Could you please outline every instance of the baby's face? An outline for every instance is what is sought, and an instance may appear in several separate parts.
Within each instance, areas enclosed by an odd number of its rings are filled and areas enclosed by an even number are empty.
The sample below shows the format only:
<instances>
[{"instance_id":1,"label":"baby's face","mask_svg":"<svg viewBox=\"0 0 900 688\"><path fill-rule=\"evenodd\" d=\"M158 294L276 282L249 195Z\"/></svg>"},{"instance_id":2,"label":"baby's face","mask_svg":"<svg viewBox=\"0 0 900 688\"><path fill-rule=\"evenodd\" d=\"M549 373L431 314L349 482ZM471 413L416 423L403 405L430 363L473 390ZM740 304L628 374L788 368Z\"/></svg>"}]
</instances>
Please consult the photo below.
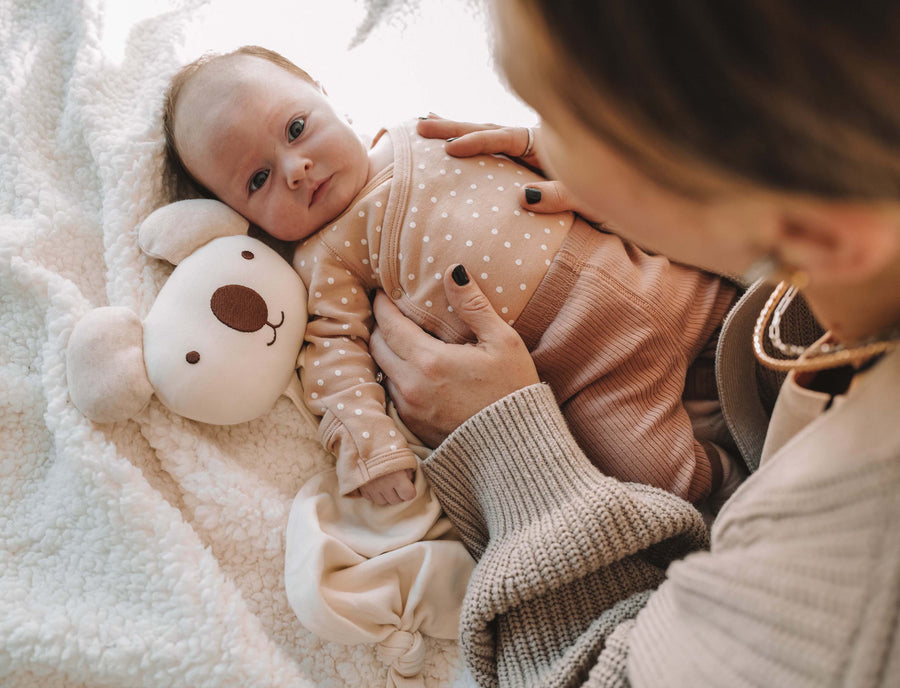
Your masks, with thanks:
<instances>
[{"instance_id":1,"label":"baby's face","mask_svg":"<svg viewBox=\"0 0 900 688\"><path fill-rule=\"evenodd\" d=\"M367 149L346 121L338 116L323 93L314 85L272 63L258 57L239 55L206 66L184 87L175 112L175 144L189 172L221 200L273 236L285 240L297 240L308 236L343 212L368 180Z\"/></svg>"}]
</instances>

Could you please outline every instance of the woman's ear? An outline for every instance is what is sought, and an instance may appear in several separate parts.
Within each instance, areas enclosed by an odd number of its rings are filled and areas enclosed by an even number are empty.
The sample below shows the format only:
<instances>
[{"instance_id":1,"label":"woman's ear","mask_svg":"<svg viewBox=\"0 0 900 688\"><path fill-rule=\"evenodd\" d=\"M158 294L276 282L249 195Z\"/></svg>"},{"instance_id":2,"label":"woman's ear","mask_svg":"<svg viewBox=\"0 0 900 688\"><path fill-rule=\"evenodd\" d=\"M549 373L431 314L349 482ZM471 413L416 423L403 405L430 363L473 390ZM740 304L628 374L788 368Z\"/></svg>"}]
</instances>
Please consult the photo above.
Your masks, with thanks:
<instances>
[{"instance_id":1,"label":"woman's ear","mask_svg":"<svg viewBox=\"0 0 900 688\"><path fill-rule=\"evenodd\" d=\"M900 213L897 209L873 204L858 204L807 202L791 206L781 214L777 223L778 258L786 265L807 273L811 283L836 285L858 283L874 278L896 261L900 250Z\"/></svg>"}]
</instances>

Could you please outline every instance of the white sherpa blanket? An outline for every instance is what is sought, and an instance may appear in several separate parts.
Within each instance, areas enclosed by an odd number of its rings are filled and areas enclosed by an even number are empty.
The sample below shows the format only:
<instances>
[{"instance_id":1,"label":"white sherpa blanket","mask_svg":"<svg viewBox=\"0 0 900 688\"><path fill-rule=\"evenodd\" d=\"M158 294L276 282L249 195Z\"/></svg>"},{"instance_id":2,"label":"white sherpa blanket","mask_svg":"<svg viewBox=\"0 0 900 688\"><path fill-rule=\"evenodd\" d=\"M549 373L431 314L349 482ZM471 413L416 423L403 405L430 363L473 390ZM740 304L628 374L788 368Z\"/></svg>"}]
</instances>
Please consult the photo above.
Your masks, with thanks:
<instances>
[{"instance_id":1,"label":"white sherpa blanket","mask_svg":"<svg viewBox=\"0 0 900 688\"><path fill-rule=\"evenodd\" d=\"M189 2L142 22L129 36L119 64L102 47L104 8L99 0L0 0L0 686L145 686L153 688L215 686L382 686L387 671L371 645L341 646L322 641L302 627L288 605L283 580L285 526L293 498L307 479L332 465L310 426L285 397L262 419L236 426L216 427L183 420L154 401L136 420L102 426L87 421L68 401L64 349L75 321L93 306L123 305L145 315L171 268L139 252L135 229L141 219L165 200L158 184L163 155L159 112L167 80L184 58L179 53L194 9ZM428 640L423 674L427 686L467 685L454 642Z\"/></svg>"}]
</instances>

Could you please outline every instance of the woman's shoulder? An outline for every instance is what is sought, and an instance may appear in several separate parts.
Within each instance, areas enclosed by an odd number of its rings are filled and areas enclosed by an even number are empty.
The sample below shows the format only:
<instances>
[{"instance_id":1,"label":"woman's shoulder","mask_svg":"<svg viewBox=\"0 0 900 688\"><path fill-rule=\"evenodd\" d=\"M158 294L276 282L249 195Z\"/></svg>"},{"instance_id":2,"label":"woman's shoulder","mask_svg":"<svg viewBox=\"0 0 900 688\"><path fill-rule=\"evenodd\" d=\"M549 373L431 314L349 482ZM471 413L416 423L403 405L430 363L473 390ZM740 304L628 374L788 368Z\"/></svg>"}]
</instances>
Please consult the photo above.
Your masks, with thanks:
<instances>
[{"instance_id":1,"label":"woman's shoulder","mask_svg":"<svg viewBox=\"0 0 900 688\"><path fill-rule=\"evenodd\" d=\"M828 520L841 513L836 523L823 524L822 531L833 537L847 524L856 529L879 528L885 521L895 523L900 516L900 425L892 421L891 409L900 408L900 350L885 355L863 375L858 376L846 394L836 397L826 409L819 412L773 450L761 467L736 494L721 514L771 521L776 516L785 523L820 518ZM798 406L795 387L788 387L777 411L779 420ZM724 518L716 527L724 529L728 520ZM894 515L886 519L887 511Z\"/></svg>"}]
</instances>

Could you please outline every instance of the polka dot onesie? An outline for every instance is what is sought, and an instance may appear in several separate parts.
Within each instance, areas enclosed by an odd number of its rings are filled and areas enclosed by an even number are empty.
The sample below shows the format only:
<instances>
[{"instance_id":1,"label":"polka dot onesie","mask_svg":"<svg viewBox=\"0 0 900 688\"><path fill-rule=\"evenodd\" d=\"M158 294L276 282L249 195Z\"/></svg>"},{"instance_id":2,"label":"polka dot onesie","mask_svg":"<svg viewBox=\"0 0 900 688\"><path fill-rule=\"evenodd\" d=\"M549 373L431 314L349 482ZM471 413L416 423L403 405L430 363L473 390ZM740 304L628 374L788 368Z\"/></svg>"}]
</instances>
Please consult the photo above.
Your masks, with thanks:
<instances>
[{"instance_id":1,"label":"polka dot onesie","mask_svg":"<svg viewBox=\"0 0 900 688\"><path fill-rule=\"evenodd\" d=\"M382 288L408 317L445 342L471 341L471 333L447 302L442 282L444 270L453 263L463 263L502 316L515 327L524 314L530 349L537 351L542 338L532 331L538 321L554 341L574 324L558 317L583 279L598 280L593 261L622 263L602 276L600 298L588 310L604 320L604 330L611 329L604 315L604 302L628 301L628 311L649 299L657 301L640 323L622 321L622 326L653 327L659 306L676 305L664 321L680 320L673 359L649 376L675 376L676 382L662 404L664 416L674 404L686 446L688 468L678 465L675 484L662 486L689 494L694 481L708 494L712 474L704 450L696 445L685 410L677 413L687 368L713 334L734 294L733 286L704 273L676 266L623 244L617 237L597 231L571 213L537 214L520 207L517 190L540 176L500 155L456 159L445 154L443 141L420 138L413 122L388 130L395 161L371 179L344 213L297 246L293 263L309 290L310 319L301 377L309 409L322 416L319 433L324 446L336 456L341 490L345 494L381 475L416 466L418 461L385 411L385 394L368 351L368 339L374 324L370 300L374 289ZM587 359L572 362L595 370L574 391L569 384L554 385L553 371L541 377L552 385L565 412L565 399L583 395L602 375L607 385L628 354L598 367ZM629 455L646 432L641 429L640 436L619 438L629 450L623 452L606 437L598 454ZM638 414L654 416L660 403L640 400ZM643 422L647 433L663 431L656 422ZM631 479L647 482L645 471L636 468ZM604 341L593 341L588 350L604 349ZM568 245L579 245L574 265ZM676 309L692 311L686 322ZM602 469L605 457L591 456ZM570 277L548 279L562 272ZM574 350L586 350L582 341Z\"/></svg>"}]
</instances>

